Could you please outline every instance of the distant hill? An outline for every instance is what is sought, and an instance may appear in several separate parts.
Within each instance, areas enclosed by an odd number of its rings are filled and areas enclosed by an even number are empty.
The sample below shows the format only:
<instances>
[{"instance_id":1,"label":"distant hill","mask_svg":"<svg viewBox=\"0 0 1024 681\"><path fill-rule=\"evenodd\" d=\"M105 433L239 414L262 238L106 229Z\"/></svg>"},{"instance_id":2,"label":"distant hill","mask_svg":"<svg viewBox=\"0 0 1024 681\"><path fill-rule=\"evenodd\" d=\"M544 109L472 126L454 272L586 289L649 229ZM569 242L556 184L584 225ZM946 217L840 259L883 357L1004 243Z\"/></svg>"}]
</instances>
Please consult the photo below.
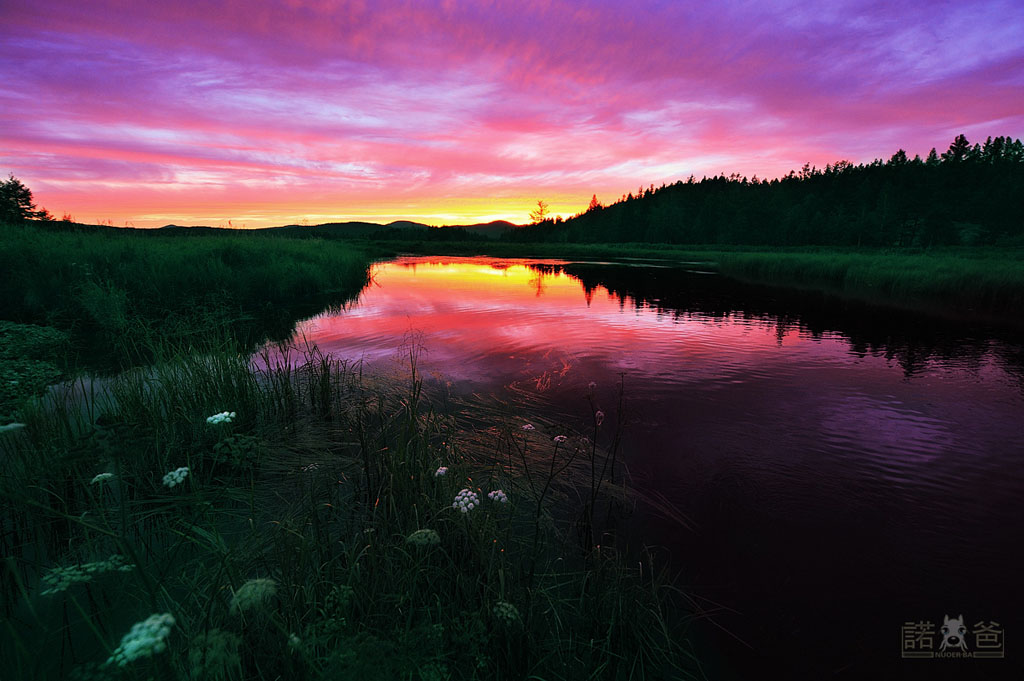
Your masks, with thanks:
<instances>
[{"instance_id":1,"label":"distant hill","mask_svg":"<svg viewBox=\"0 0 1024 681\"><path fill-rule=\"evenodd\" d=\"M372 238L385 236L389 238L398 238L407 232L410 238L418 238L425 232L432 229L460 229L474 235L496 239L517 226L507 221L496 221L466 225L457 225L434 228L428 225L412 221L403 220L384 224L359 221L325 223L316 225L300 225L294 224L274 227L246 230L251 232L268 233L277 233L293 237L320 238ZM159 230L188 230L189 234L210 233L226 231L240 231L204 226L190 226L166 225Z\"/></svg>"},{"instance_id":2,"label":"distant hill","mask_svg":"<svg viewBox=\"0 0 1024 681\"><path fill-rule=\"evenodd\" d=\"M224 228L219 228L208 226L186 226L170 224L159 228L159 230L173 231L176 230L187 230L189 234L208 233L214 233L223 231ZM113 227L113 229L125 229L123 228ZM137 230L141 232L145 230Z\"/></svg>"},{"instance_id":3,"label":"distant hill","mask_svg":"<svg viewBox=\"0 0 1024 681\"><path fill-rule=\"evenodd\" d=\"M167 235L199 237L229 233L274 234L297 238L361 238L391 240L458 240L462 238L479 239L497 239L520 226L506 221L435 227L412 221L402 220L384 224L358 221L325 223L316 225L299 225L295 224L263 228L248 229L217 227L205 225L184 225L170 224L157 228L118 227L110 225L92 225L81 223L58 221L41 221L37 224L44 228L59 231L86 231L109 230L121 233L130 232L146 235Z\"/></svg>"},{"instance_id":4,"label":"distant hill","mask_svg":"<svg viewBox=\"0 0 1024 681\"><path fill-rule=\"evenodd\" d=\"M467 225L457 225L470 233L477 234L491 238L497 238L519 226L510 222L502 220L492 221L492 222Z\"/></svg>"},{"instance_id":5,"label":"distant hill","mask_svg":"<svg viewBox=\"0 0 1024 681\"><path fill-rule=\"evenodd\" d=\"M303 237L352 238L371 237L377 233L392 229L419 231L429 229L428 225L407 221L398 221L383 225L375 223L355 221L351 222L329 223L314 225L290 225L260 229L253 231L282 233L291 236Z\"/></svg>"}]
</instances>

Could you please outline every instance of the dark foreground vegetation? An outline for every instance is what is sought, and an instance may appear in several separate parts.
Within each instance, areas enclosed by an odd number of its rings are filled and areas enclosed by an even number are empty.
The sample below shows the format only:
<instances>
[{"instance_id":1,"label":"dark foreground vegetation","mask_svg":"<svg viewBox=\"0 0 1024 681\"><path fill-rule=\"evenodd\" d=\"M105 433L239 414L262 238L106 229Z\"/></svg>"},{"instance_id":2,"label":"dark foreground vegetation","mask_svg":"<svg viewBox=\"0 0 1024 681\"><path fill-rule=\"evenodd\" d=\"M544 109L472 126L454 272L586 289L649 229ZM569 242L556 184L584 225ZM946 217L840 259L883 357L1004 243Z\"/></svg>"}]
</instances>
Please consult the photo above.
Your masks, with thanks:
<instances>
[{"instance_id":1,"label":"dark foreground vegetation","mask_svg":"<svg viewBox=\"0 0 1024 681\"><path fill-rule=\"evenodd\" d=\"M380 380L311 350L290 357L268 353L254 364L232 345L211 343L182 352L168 345L150 349L155 363L100 383L82 380L18 408L22 425L0 432L3 570L0 585L5 679L119 678L194 679L492 679L687 678L696 667L684 641L682 598L643 561L628 569L598 535L603 516L628 502L624 490L613 482L618 424L596 417L583 434L481 402L452 404L442 413L427 398L411 348L404 380Z\"/></svg>"}]
</instances>

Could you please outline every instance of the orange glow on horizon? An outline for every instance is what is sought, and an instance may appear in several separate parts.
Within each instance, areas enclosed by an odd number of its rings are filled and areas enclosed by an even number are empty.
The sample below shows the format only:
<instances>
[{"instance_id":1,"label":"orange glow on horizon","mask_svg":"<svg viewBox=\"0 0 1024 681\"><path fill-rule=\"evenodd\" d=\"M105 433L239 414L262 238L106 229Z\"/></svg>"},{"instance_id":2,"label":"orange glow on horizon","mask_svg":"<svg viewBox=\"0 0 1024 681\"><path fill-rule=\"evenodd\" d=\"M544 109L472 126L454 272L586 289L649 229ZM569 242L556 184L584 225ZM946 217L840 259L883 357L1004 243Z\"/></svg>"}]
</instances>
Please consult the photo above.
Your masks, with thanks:
<instances>
[{"instance_id":1,"label":"orange glow on horizon","mask_svg":"<svg viewBox=\"0 0 1024 681\"><path fill-rule=\"evenodd\" d=\"M384 225L398 221L409 221L434 227L482 224L498 221L506 221L518 225L530 223L529 212L535 209L537 199L524 198L487 200L483 199L453 199L397 205L384 204L344 206L332 205L287 205L275 206L241 200L234 204L220 206L215 210L194 203L184 196L181 200L168 199L167 192L155 197L151 192L128 191L115 207L105 205L95 197L81 197L71 201L49 204L37 194L36 203L46 208L57 218L69 213L77 222L89 224L109 224L142 228L157 228L169 224L253 229L290 225L313 225L329 223L364 222ZM571 196L555 196L550 199L544 198L552 218L568 218L585 210L589 200Z\"/></svg>"}]
</instances>

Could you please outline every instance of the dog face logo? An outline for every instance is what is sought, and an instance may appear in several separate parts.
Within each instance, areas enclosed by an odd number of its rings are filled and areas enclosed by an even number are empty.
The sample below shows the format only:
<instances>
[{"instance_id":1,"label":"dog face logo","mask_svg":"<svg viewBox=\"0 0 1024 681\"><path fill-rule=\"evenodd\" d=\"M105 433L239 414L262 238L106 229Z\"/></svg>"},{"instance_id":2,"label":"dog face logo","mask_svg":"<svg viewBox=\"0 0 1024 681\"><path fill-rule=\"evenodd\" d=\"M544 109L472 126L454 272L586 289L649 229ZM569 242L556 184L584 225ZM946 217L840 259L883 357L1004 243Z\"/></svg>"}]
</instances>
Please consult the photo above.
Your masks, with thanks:
<instances>
[{"instance_id":1,"label":"dog face logo","mask_svg":"<svg viewBox=\"0 0 1024 681\"><path fill-rule=\"evenodd\" d=\"M944 651L950 648L956 648L966 653L967 649L965 637L966 629L963 622L962 614L957 618L950 618L944 615L944 621L941 629L941 633L943 637L940 647L940 651Z\"/></svg>"}]
</instances>

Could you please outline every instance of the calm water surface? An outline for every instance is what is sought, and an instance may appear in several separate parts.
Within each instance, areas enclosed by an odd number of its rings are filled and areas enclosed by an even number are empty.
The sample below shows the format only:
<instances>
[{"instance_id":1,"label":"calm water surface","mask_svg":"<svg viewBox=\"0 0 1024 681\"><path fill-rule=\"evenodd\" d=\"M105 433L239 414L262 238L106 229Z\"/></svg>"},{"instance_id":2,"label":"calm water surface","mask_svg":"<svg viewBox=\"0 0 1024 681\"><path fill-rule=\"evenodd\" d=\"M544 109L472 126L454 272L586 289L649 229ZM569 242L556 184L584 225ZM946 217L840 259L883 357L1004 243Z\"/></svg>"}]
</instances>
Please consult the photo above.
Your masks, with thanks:
<instances>
[{"instance_id":1,"label":"calm water surface","mask_svg":"<svg viewBox=\"0 0 1024 681\"><path fill-rule=\"evenodd\" d=\"M675 509L669 514L643 504L621 530L634 545L649 544L714 617L697 630L713 678L746 678L764 665L795 678L859 678L874 672L906 678L1010 678L1020 673L1024 650L1021 539L1024 519L1024 357L1020 334L902 314L829 299L731 283L717 276L674 267L464 258L406 258L378 266L373 282L349 310L317 317L302 324L297 332L338 357L390 363L412 331L423 347L419 367L465 391L534 390L569 419L589 414L583 395L593 380L603 409L614 412L617 381L623 377L627 396L625 458L640 498L667 500ZM996 622L1005 633L1006 660L902 660L902 625L908 621L935 622L962 614L969 623Z\"/></svg>"}]
</instances>

